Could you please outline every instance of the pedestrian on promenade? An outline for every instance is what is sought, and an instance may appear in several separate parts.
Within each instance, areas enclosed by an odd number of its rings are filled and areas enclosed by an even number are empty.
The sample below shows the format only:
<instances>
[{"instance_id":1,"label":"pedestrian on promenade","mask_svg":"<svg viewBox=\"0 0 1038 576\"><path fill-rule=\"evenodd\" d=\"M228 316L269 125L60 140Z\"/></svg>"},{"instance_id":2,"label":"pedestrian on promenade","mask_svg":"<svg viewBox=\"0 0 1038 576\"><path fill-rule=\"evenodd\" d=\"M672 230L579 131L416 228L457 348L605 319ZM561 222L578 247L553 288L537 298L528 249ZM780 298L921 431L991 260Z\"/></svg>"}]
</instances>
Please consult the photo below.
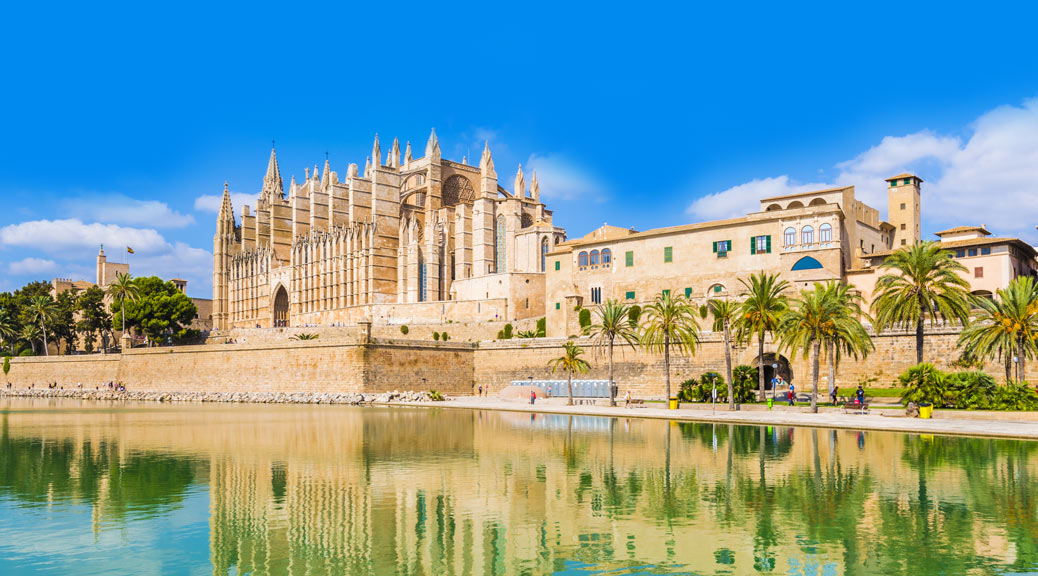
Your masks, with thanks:
<instances>
[{"instance_id":1,"label":"pedestrian on promenade","mask_svg":"<svg viewBox=\"0 0 1038 576\"><path fill-rule=\"evenodd\" d=\"M625 391L625 408L629 408L631 400L631 397L630 390Z\"/></svg>"},{"instance_id":2,"label":"pedestrian on promenade","mask_svg":"<svg viewBox=\"0 0 1038 576\"><path fill-rule=\"evenodd\" d=\"M865 396L863 388L861 384L859 384L856 393L856 397L858 405L863 405Z\"/></svg>"},{"instance_id":3,"label":"pedestrian on promenade","mask_svg":"<svg viewBox=\"0 0 1038 576\"><path fill-rule=\"evenodd\" d=\"M536 399L536 391L532 390L531 389L530 398L530 404L534 406Z\"/></svg>"},{"instance_id":4,"label":"pedestrian on promenade","mask_svg":"<svg viewBox=\"0 0 1038 576\"><path fill-rule=\"evenodd\" d=\"M481 385L479 385L478 390L478 396L481 397L482 397L483 391L483 386Z\"/></svg>"},{"instance_id":5,"label":"pedestrian on promenade","mask_svg":"<svg viewBox=\"0 0 1038 576\"><path fill-rule=\"evenodd\" d=\"M794 385L790 382L788 389L788 398L789 406L795 406L795 389Z\"/></svg>"},{"instance_id":6,"label":"pedestrian on promenade","mask_svg":"<svg viewBox=\"0 0 1038 576\"><path fill-rule=\"evenodd\" d=\"M837 405L838 390L837 386L834 385L830 393L831 401L832 405L835 406Z\"/></svg>"}]
</instances>

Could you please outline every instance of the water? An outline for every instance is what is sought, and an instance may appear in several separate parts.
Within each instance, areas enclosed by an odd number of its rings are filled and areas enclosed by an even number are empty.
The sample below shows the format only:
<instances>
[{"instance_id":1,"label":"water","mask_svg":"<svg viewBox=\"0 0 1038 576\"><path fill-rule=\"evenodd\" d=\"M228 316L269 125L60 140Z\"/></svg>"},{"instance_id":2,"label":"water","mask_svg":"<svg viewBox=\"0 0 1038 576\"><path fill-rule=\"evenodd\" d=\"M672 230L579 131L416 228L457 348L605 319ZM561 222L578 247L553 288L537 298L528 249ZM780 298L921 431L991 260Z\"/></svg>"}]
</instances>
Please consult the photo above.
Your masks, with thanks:
<instances>
[{"instance_id":1,"label":"water","mask_svg":"<svg viewBox=\"0 0 1038 576\"><path fill-rule=\"evenodd\" d=\"M796 428L738 426L440 409L219 405L104 405L62 401L4 400L0 404L0 574L566 574L813 574L1017 574L1038 572L1038 443Z\"/></svg>"}]
</instances>

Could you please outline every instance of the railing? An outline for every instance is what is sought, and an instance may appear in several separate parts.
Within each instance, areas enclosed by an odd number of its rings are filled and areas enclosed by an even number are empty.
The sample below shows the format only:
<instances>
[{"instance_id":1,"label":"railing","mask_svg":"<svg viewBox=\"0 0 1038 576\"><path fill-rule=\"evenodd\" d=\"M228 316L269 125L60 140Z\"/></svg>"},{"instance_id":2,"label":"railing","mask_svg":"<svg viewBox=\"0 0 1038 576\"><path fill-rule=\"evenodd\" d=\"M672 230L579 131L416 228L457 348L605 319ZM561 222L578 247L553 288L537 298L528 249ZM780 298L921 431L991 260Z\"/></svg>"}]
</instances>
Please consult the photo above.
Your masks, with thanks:
<instances>
[{"instance_id":1,"label":"railing","mask_svg":"<svg viewBox=\"0 0 1038 576\"><path fill-rule=\"evenodd\" d=\"M572 380L573 397L590 398L610 398L608 380ZM517 386L534 386L539 388L554 397L563 397L568 396L568 385L566 380L513 380L510 385Z\"/></svg>"}]
</instances>

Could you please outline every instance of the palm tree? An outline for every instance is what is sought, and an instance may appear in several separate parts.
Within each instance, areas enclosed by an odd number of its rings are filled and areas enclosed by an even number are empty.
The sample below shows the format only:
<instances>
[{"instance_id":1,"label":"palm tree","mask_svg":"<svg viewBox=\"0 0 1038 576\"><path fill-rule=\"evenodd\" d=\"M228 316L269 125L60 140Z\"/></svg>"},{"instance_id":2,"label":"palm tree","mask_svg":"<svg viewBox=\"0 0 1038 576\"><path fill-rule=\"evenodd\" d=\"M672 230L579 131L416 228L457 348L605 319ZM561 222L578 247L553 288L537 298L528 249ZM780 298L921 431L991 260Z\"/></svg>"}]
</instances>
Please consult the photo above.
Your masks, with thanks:
<instances>
[{"instance_id":1,"label":"palm tree","mask_svg":"<svg viewBox=\"0 0 1038 576\"><path fill-rule=\"evenodd\" d=\"M813 393L811 399L812 412L817 412L817 400L819 376L821 345L835 329L838 303L824 285L816 283L813 290L802 290L799 298L793 300L791 307L783 316L777 331L783 348L787 348L793 357L799 352L810 355L812 370Z\"/></svg>"},{"instance_id":2,"label":"palm tree","mask_svg":"<svg viewBox=\"0 0 1038 576\"><path fill-rule=\"evenodd\" d=\"M731 355L731 329L739 313L740 303L729 300L710 300L708 304L710 311L714 318L713 331L722 333L725 356L728 390L729 410L735 410L735 404L734 382Z\"/></svg>"},{"instance_id":3,"label":"palm tree","mask_svg":"<svg viewBox=\"0 0 1038 576\"><path fill-rule=\"evenodd\" d=\"M18 334L19 324L9 308L0 308L0 344L5 344L9 346L9 350L13 353L13 344Z\"/></svg>"},{"instance_id":4,"label":"palm tree","mask_svg":"<svg viewBox=\"0 0 1038 576\"><path fill-rule=\"evenodd\" d=\"M128 300L135 303L139 298L140 293L139 286L133 280L129 273L117 273L115 281L108 286L108 295L120 303L122 324L122 332L125 337L126 331L125 302Z\"/></svg>"},{"instance_id":5,"label":"palm tree","mask_svg":"<svg viewBox=\"0 0 1038 576\"><path fill-rule=\"evenodd\" d=\"M1000 358L1005 364L1005 377L1007 385L1013 378L1012 361L1014 357L1018 358L1016 379L1022 382L1024 375L1024 358L1036 356L1035 342L1038 337L1038 286L1031 277L1020 277L1011 281L1006 288L998 290L993 299L975 298L977 309L973 323L960 334L959 345L964 347L964 352L978 358Z\"/></svg>"},{"instance_id":6,"label":"palm tree","mask_svg":"<svg viewBox=\"0 0 1038 576\"><path fill-rule=\"evenodd\" d=\"M740 341L748 342L754 335L758 339L758 361L759 401L765 401L764 350L764 340L767 333L774 333L778 327L781 317L788 309L788 299L783 293L790 287L788 282L780 279L779 274L760 273L751 275L749 282L744 279L739 279L745 290L746 299L742 303L739 317L736 323L737 337Z\"/></svg>"},{"instance_id":7,"label":"palm tree","mask_svg":"<svg viewBox=\"0 0 1038 576\"><path fill-rule=\"evenodd\" d=\"M954 320L966 325L970 313L969 284L960 274L968 270L954 259L952 252L942 249L937 242L923 242L894 251L879 268L893 271L879 278L876 284L876 295L872 305L872 312L875 317L877 331L889 327L916 328L916 353L917 363L923 363L924 323L928 317L932 326L939 318L945 321Z\"/></svg>"},{"instance_id":8,"label":"palm tree","mask_svg":"<svg viewBox=\"0 0 1038 576\"><path fill-rule=\"evenodd\" d=\"M699 342L699 326L695 316L699 310L682 296L671 297L670 291L664 290L651 304L644 308L642 315L645 320L645 329L640 339L643 347L656 354L662 353L664 357L666 397L671 398L670 373L670 350L672 346L680 353L694 354L696 346Z\"/></svg>"},{"instance_id":9,"label":"palm tree","mask_svg":"<svg viewBox=\"0 0 1038 576\"><path fill-rule=\"evenodd\" d=\"M42 337L44 355L49 356L47 337L47 332L48 326L55 318L58 312L58 306L49 295L37 295L30 300L27 306L27 312L30 323L34 324L38 323Z\"/></svg>"},{"instance_id":10,"label":"palm tree","mask_svg":"<svg viewBox=\"0 0 1038 576\"><path fill-rule=\"evenodd\" d=\"M589 332L596 347L596 352L604 346L608 346L608 374L610 394L610 406L616 406L616 397L614 385L613 354L615 344L618 339L621 346L626 345L634 349L638 341L637 325L630 321L630 306L626 304L613 299L608 299L605 303L598 306L593 310L598 321L589 328Z\"/></svg>"},{"instance_id":11,"label":"palm tree","mask_svg":"<svg viewBox=\"0 0 1038 576\"><path fill-rule=\"evenodd\" d=\"M567 341L564 346L564 355L560 357L550 360L548 364L552 369L553 374L559 369L565 370L568 376L568 401L567 405L573 405L573 399L572 378L573 374L586 374L590 368L589 362L580 357L584 354L584 350L571 341Z\"/></svg>"},{"instance_id":12,"label":"palm tree","mask_svg":"<svg viewBox=\"0 0 1038 576\"><path fill-rule=\"evenodd\" d=\"M836 314L832 330L826 335L825 343L829 366L829 386L831 391L835 385L836 367L842 355L850 355L856 359L865 357L874 350L874 345L868 332L863 325L861 319L868 318L861 308L862 299L861 294L848 285L841 282L830 281L825 284L826 297L834 301Z\"/></svg>"},{"instance_id":13,"label":"palm tree","mask_svg":"<svg viewBox=\"0 0 1038 576\"><path fill-rule=\"evenodd\" d=\"M30 343L34 356L36 353L36 344L40 337L40 327L34 323L27 323L22 325L20 332L18 336L20 339Z\"/></svg>"}]
</instances>

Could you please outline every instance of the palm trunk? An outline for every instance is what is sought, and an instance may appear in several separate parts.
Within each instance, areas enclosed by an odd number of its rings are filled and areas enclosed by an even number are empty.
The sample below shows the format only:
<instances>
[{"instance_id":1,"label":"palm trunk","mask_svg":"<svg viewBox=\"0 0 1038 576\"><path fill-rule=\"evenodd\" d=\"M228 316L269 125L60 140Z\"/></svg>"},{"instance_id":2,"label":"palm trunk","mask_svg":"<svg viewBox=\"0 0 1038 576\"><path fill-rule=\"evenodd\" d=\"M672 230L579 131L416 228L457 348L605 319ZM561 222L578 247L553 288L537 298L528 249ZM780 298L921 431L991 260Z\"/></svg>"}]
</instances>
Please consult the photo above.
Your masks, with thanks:
<instances>
[{"instance_id":1,"label":"palm trunk","mask_svg":"<svg viewBox=\"0 0 1038 576\"><path fill-rule=\"evenodd\" d=\"M573 406L573 400L572 377L572 370L568 374L568 404L566 405Z\"/></svg>"},{"instance_id":2,"label":"palm trunk","mask_svg":"<svg viewBox=\"0 0 1038 576\"><path fill-rule=\"evenodd\" d=\"M921 364L923 361L924 329L924 320L923 311L925 308L922 295L920 297L920 314L916 328L916 352L917 364Z\"/></svg>"},{"instance_id":3,"label":"palm trunk","mask_svg":"<svg viewBox=\"0 0 1038 576\"><path fill-rule=\"evenodd\" d=\"M1025 352L1026 352L1024 339L1022 335L1018 338L1017 369L1017 382L1022 383L1026 381Z\"/></svg>"},{"instance_id":4,"label":"palm trunk","mask_svg":"<svg viewBox=\"0 0 1038 576\"><path fill-rule=\"evenodd\" d=\"M46 330L45 325L41 320L41 328L43 344L44 352L44 356L49 356L48 344L46 334Z\"/></svg>"},{"instance_id":5,"label":"palm trunk","mask_svg":"<svg viewBox=\"0 0 1038 576\"><path fill-rule=\"evenodd\" d=\"M669 370L670 366L669 359L669 333L666 333L664 337L664 350L665 372L665 380L666 398L668 402L671 397L670 374Z\"/></svg>"},{"instance_id":6,"label":"palm trunk","mask_svg":"<svg viewBox=\"0 0 1038 576\"><path fill-rule=\"evenodd\" d=\"M614 385L613 358L613 339L610 337L609 344L609 360L608 373L610 400L610 406L616 407L616 397Z\"/></svg>"},{"instance_id":7,"label":"palm trunk","mask_svg":"<svg viewBox=\"0 0 1038 576\"><path fill-rule=\"evenodd\" d=\"M813 387L813 392L811 400L811 409L813 413L818 413L817 399L819 378L820 366L820 360L821 344L819 340L815 340L812 346L813 348L812 373Z\"/></svg>"},{"instance_id":8,"label":"palm trunk","mask_svg":"<svg viewBox=\"0 0 1038 576\"><path fill-rule=\"evenodd\" d=\"M766 399L765 388L765 370L764 365L765 361L764 354L764 331L761 331L758 335L759 352L758 356L759 378L759 401L763 403Z\"/></svg>"},{"instance_id":9,"label":"palm trunk","mask_svg":"<svg viewBox=\"0 0 1038 576\"><path fill-rule=\"evenodd\" d=\"M735 410L734 386L732 368L730 339L729 324L727 319L723 319L723 333L726 365L728 384L728 400L729 410Z\"/></svg>"},{"instance_id":10,"label":"palm trunk","mask_svg":"<svg viewBox=\"0 0 1038 576\"><path fill-rule=\"evenodd\" d=\"M835 390L835 381L836 359L835 349L836 349L835 343L829 343L829 391L831 396L833 390Z\"/></svg>"},{"instance_id":11,"label":"palm trunk","mask_svg":"<svg viewBox=\"0 0 1038 576\"><path fill-rule=\"evenodd\" d=\"M1012 379L1012 356L1006 353L1005 368L1005 382L1008 387Z\"/></svg>"}]
</instances>

